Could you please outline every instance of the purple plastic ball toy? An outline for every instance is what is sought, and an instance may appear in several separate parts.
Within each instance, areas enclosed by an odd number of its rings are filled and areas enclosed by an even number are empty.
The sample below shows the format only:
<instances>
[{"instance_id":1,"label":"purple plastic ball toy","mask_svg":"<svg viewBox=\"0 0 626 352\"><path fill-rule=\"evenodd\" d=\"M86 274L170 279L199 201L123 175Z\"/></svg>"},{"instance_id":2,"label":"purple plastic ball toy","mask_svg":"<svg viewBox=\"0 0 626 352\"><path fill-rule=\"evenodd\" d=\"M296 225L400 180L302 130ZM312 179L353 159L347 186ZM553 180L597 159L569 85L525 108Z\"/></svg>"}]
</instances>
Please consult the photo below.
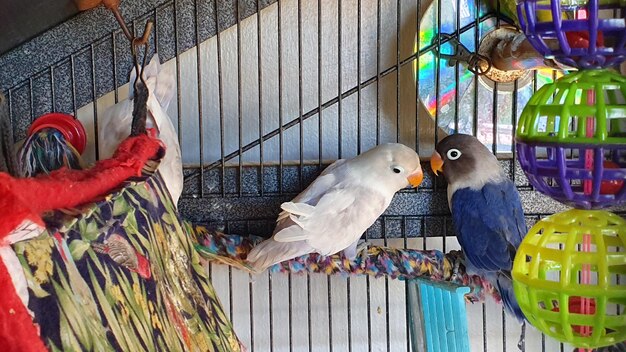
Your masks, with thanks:
<instances>
[{"instance_id":1,"label":"purple plastic ball toy","mask_svg":"<svg viewBox=\"0 0 626 352\"><path fill-rule=\"evenodd\" d=\"M601 209L626 203L626 150L623 145L560 145L548 143L527 143L518 139L517 148L520 163L531 184L540 192L568 205L582 209ZM585 168L585 151L593 151L593 169ZM589 186L585 190L585 182Z\"/></svg>"},{"instance_id":2,"label":"purple plastic ball toy","mask_svg":"<svg viewBox=\"0 0 626 352\"><path fill-rule=\"evenodd\" d=\"M602 68L611 67L619 64L626 59L626 8L623 1L607 0L524 0L517 4L518 16L522 29L529 41L539 53L548 58L553 58L565 65L582 69Z\"/></svg>"}]
</instances>

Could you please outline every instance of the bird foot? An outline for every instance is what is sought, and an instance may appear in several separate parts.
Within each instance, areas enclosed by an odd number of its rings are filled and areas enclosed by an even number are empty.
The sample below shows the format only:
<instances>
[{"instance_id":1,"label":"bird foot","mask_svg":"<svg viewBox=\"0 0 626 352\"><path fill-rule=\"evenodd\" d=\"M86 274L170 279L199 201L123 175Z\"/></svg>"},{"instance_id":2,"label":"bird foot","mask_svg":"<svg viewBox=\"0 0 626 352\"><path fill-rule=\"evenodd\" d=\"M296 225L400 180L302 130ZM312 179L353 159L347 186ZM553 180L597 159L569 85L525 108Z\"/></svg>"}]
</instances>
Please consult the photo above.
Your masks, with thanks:
<instances>
[{"instance_id":1,"label":"bird foot","mask_svg":"<svg viewBox=\"0 0 626 352\"><path fill-rule=\"evenodd\" d=\"M458 261L455 261L452 269L452 275L451 279L455 279L459 276L460 272L461 261L460 260L456 260Z\"/></svg>"},{"instance_id":2,"label":"bird foot","mask_svg":"<svg viewBox=\"0 0 626 352\"><path fill-rule=\"evenodd\" d=\"M367 259L368 257L368 252L369 248L371 245L371 243L367 241L364 241L357 245L356 252L358 256L360 259L360 263L361 267L364 267Z\"/></svg>"},{"instance_id":3,"label":"bird foot","mask_svg":"<svg viewBox=\"0 0 626 352\"><path fill-rule=\"evenodd\" d=\"M371 244L366 241L361 242L356 242L354 243L343 251L344 257L350 260L354 264L358 263L358 267L364 267L366 260L368 256L368 250Z\"/></svg>"},{"instance_id":4,"label":"bird foot","mask_svg":"<svg viewBox=\"0 0 626 352\"><path fill-rule=\"evenodd\" d=\"M520 338L518 342L517 346L520 351L525 351L525 339L526 321L522 322L521 329Z\"/></svg>"},{"instance_id":5,"label":"bird foot","mask_svg":"<svg viewBox=\"0 0 626 352\"><path fill-rule=\"evenodd\" d=\"M363 251L367 252L367 251L372 244L371 243L367 241L363 241L358 244L356 248L356 252L360 254Z\"/></svg>"}]
</instances>

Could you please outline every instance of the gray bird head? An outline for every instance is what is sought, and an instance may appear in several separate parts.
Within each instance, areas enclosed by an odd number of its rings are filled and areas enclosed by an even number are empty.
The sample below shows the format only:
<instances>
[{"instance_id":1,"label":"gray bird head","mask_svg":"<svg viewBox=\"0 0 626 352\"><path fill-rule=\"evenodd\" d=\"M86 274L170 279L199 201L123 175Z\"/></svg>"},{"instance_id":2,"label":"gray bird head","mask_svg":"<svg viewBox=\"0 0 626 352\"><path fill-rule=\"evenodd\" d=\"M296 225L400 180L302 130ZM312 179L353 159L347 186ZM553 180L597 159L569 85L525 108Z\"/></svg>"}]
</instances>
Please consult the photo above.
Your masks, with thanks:
<instances>
[{"instance_id":1,"label":"gray bird head","mask_svg":"<svg viewBox=\"0 0 626 352\"><path fill-rule=\"evenodd\" d=\"M438 143L432 156L430 161L433 172L438 176L438 172L442 172L448 184L456 189L467 187L475 189L482 188L485 183L493 181L498 182L506 177L503 172L495 156L474 136L462 134L455 134L446 137Z\"/></svg>"}]
</instances>

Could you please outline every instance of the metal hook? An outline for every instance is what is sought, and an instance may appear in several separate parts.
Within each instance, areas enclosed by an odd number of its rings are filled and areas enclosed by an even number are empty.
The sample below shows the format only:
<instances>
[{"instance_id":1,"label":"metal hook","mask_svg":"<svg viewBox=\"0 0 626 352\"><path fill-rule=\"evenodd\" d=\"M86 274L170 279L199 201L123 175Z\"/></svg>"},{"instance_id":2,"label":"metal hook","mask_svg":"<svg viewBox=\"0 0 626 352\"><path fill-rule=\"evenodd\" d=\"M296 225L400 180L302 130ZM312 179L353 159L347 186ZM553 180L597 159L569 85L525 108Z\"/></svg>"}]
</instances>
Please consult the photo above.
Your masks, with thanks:
<instances>
[{"instance_id":1,"label":"metal hook","mask_svg":"<svg viewBox=\"0 0 626 352\"><path fill-rule=\"evenodd\" d=\"M451 34L441 33L438 38L434 37L432 43L434 44L448 42L454 46L454 54L446 54L441 52L439 47L435 46L433 49L439 58L443 58L448 60L448 66L453 66L461 62L467 64L467 69L471 72L477 75L483 75L489 72L492 66L491 60L487 57L483 55L469 51L458 39ZM487 64L487 68L483 68L480 62L485 62Z\"/></svg>"},{"instance_id":2,"label":"metal hook","mask_svg":"<svg viewBox=\"0 0 626 352\"><path fill-rule=\"evenodd\" d=\"M136 74L135 82L134 83L135 89L139 78L147 87L147 85L145 81L143 75L147 60L147 56L149 47L149 38L153 25L152 21L147 21L144 29L144 33L142 37L136 37L131 40L131 54L133 58L133 62ZM141 68L141 70L139 69L137 47L144 46L144 53Z\"/></svg>"},{"instance_id":3,"label":"metal hook","mask_svg":"<svg viewBox=\"0 0 626 352\"><path fill-rule=\"evenodd\" d=\"M148 51L149 39L153 25L153 21L147 21L144 30L142 37L135 37L130 31L119 11L120 0L102 0L102 2L113 14L120 26L124 34L130 42L131 46L131 55L132 55L136 73L136 78L134 83L135 87L139 78L145 84L143 76L143 67L145 67L147 53ZM141 72L139 71L137 56L137 46L144 46L144 57Z\"/></svg>"},{"instance_id":4,"label":"metal hook","mask_svg":"<svg viewBox=\"0 0 626 352\"><path fill-rule=\"evenodd\" d=\"M120 0L74 0L79 10L83 11L93 8L102 4L112 12L122 31L130 43L133 63L136 75L133 85L135 89L131 128L131 136L135 136L146 133L147 103L149 93L146 82L143 75L146 64L149 45L149 39L153 25L153 21L147 20L142 37L136 37L130 31L119 10ZM144 46L144 52L142 64L140 70L138 59L138 46Z\"/></svg>"},{"instance_id":5,"label":"metal hook","mask_svg":"<svg viewBox=\"0 0 626 352\"><path fill-rule=\"evenodd\" d=\"M146 133L147 107L147 103L149 92L143 75L146 65L149 43L145 38L134 38L131 44L131 51L133 59L133 63L136 74L135 80L133 83L134 88L133 109L131 127L131 136L135 136ZM137 46L144 45L144 52L142 64L140 70L138 61ZM152 23L148 21L144 34L149 33Z\"/></svg>"},{"instance_id":6,"label":"metal hook","mask_svg":"<svg viewBox=\"0 0 626 352\"><path fill-rule=\"evenodd\" d=\"M119 10L120 0L74 0L79 10L84 11L98 6L101 4L103 5L112 12L123 33L130 43L131 47L131 53L133 57L137 78L134 83L136 86L137 79L141 79L145 85L145 82L143 76L143 67L145 67L146 57L148 50L149 39L153 25L153 21L147 21L145 26L143 35L140 37L135 37L133 33L130 30L123 18ZM137 46L145 46L143 64L141 72L138 67L137 58Z\"/></svg>"},{"instance_id":7,"label":"metal hook","mask_svg":"<svg viewBox=\"0 0 626 352\"><path fill-rule=\"evenodd\" d=\"M130 42L132 59L136 75L133 85L135 89L131 128L131 136L135 136L146 133L147 103L149 93L147 88L147 84L143 75L147 60L149 45L149 39L153 25L153 21L147 20L142 37L136 37L132 35L121 15L119 11L119 4L120 0L103 0L104 5L113 13L123 32ZM138 59L138 46L144 46L144 52L142 64L140 70Z\"/></svg>"}]
</instances>

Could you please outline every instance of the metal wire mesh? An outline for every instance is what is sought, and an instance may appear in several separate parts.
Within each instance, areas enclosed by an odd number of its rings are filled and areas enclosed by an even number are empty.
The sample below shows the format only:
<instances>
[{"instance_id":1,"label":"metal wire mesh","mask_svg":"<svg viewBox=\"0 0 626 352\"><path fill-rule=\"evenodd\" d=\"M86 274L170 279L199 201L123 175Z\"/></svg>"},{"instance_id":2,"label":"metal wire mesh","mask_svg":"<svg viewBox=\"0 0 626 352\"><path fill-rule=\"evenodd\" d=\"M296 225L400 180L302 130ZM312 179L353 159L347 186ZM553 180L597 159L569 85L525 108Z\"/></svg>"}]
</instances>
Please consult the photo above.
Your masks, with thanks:
<instances>
[{"instance_id":1,"label":"metal wire mesh","mask_svg":"<svg viewBox=\"0 0 626 352\"><path fill-rule=\"evenodd\" d=\"M352 156L380 142L398 141L415 148L424 157L444 132L439 129L443 95L451 96L455 132L467 123L475 135L485 132L493 151L504 157L502 164L519 187L529 222L565 208L532 191L516 161L515 148L500 149L497 137L507 133L497 126L504 118L513 122L508 137L512 139L517 116L525 103L518 95L517 81L507 101L502 99L496 83L490 90L474 78L468 106L459 87L466 68L455 65L452 94L442 86L442 61L433 61L434 94L437 105L432 118L419 102L423 72L411 70L428 59L434 47L446 44L440 40L414 50L415 36L426 31L441 32L441 15L451 6L457 9L473 5L464 0L433 2L439 20L434 28L421 28L421 19L430 2L417 0L222 1L180 0L142 6L128 4L121 9L134 16L133 27L140 29L148 18L156 23L149 49L176 70L177 102L168 109L177 127L185 164L185 188L179 207L184 218L224 228L226 232L269 235L281 203L297 194L333 159ZM241 338L254 351L382 350L391 351L410 350L405 284L385 279L267 275L254 277L217 265L210 269L212 280ZM39 49L30 56L18 51L0 56L0 65L5 67L0 87L8 93L16 138L23 138L30 121L48 111L72 112L86 124L91 145L86 157L97 160L98 115L107 107L125 98L131 56L122 33L103 26L103 33L86 38L87 44L68 48L70 54L47 55L37 37L22 48ZM444 184L429 174L419 190L400 191L387 211L364 235L367 240L386 245L447 250L458 248L451 229ZM469 307L473 350L515 350L517 327L505 317L501 308L490 303ZM463 26L457 13L454 36L471 35L477 48L482 34L480 24L498 17L496 11L476 11L472 22ZM75 18L66 28L73 34L93 26L93 21L112 22L104 13ZM527 350L553 350L559 344L531 331ZM490 131L482 131L480 120L491 120ZM535 74L531 87L534 92L540 84ZM17 67L31 60L32 70ZM15 78L6 73L15 67ZM58 28L49 33L56 38Z\"/></svg>"}]
</instances>

